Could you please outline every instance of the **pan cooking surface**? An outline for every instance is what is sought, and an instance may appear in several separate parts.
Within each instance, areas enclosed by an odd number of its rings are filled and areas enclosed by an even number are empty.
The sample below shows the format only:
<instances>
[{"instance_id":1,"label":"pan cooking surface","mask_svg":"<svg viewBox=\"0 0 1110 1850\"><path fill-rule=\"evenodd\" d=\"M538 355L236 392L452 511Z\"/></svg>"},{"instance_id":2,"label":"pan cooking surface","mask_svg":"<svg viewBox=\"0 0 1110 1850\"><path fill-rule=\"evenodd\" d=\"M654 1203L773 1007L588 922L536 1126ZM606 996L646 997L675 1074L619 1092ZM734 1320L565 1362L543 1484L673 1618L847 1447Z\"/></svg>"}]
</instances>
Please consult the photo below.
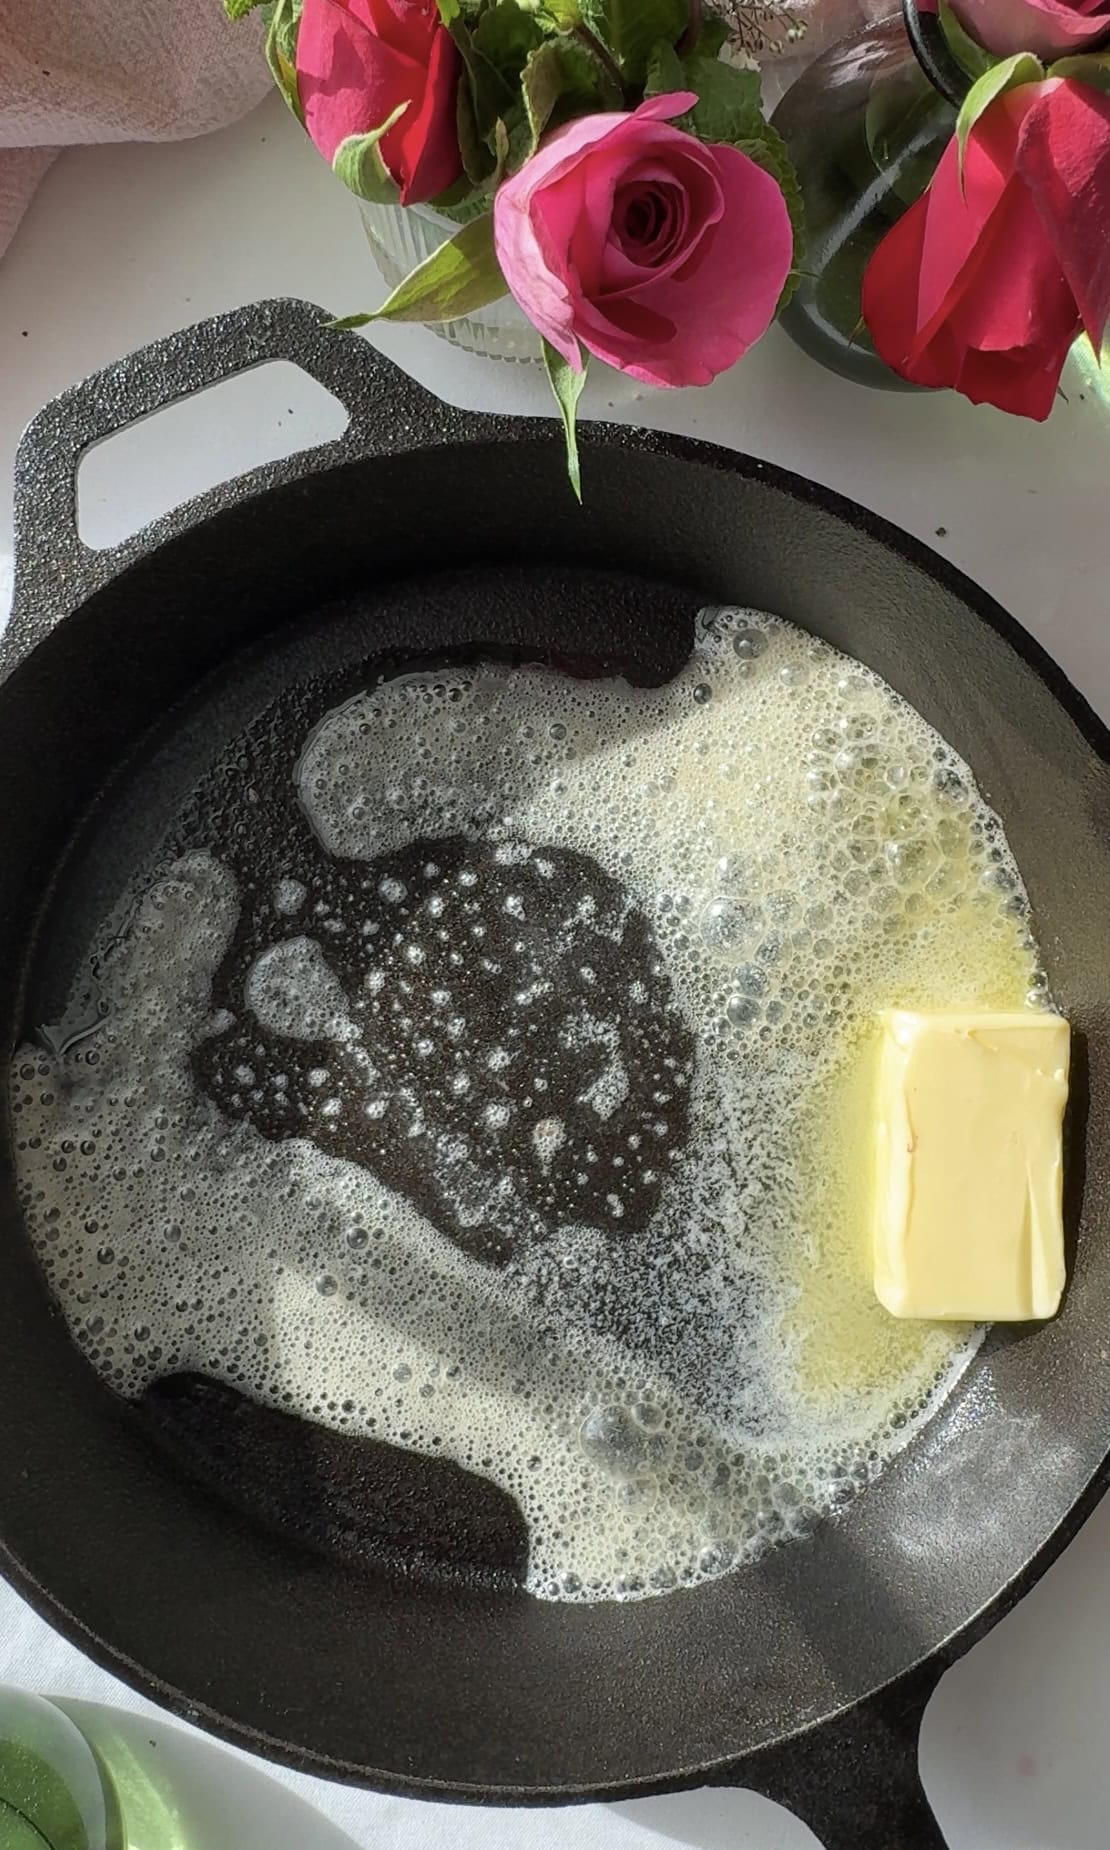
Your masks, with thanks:
<instances>
[{"instance_id":1,"label":"pan cooking surface","mask_svg":"<svg viewBox=\"0 0 1110 1850\"><path fill-rule=\"evenodd\" d=\"M114 1386L145 1401L181 1455L259 1512L352 1551L429 1555L440 1572L482 1566L564 1599L632 1595L713 1577L852 1499L955 1379L974 1347L971 1333L891 1325L871 1300L858 1255L869 1017L879 1005L1016 1004L1040 984L1018 872L964 765L875 679L789 627L737 611L707 615L691 662L662 690L571 678L557 668L376 659L370 615L361 610L248 662L177 719L96 811L54 897L29 1004L49 1051L19 1055L13 1093L23 1196L34 1244L79 1345ZM330 1430L328 1484L348 1487L320 1521L303 1489L305 1449L280 1413ZM399 1482L413 1521L382 1521L398 1497L361 1498L360 1481Z\"/></svg>"}]
</instances>

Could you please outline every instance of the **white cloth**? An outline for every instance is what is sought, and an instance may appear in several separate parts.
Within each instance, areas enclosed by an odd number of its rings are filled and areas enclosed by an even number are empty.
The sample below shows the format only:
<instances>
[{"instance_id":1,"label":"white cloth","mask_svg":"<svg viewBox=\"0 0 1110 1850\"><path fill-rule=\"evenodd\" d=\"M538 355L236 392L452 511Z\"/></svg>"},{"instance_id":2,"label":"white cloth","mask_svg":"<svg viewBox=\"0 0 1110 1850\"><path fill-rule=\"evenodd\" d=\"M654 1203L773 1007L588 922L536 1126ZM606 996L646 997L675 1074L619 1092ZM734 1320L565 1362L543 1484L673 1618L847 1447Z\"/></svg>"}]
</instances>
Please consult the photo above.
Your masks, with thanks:
<instances>
[{"instance_id":1,"label":"white cloth","mask_svg":"<svg viewBox=\"0 0 1110 1850\"><path fill-rule=\"evenodd\" d=\"M257 17L228 23L219 0L0 0L0 254L8 243L35 188L56 153L62 146L131 140L164 141L193 136L223 126L262 100L271 80L261 49L261 26Z\"/></svg>"}]
</instances>

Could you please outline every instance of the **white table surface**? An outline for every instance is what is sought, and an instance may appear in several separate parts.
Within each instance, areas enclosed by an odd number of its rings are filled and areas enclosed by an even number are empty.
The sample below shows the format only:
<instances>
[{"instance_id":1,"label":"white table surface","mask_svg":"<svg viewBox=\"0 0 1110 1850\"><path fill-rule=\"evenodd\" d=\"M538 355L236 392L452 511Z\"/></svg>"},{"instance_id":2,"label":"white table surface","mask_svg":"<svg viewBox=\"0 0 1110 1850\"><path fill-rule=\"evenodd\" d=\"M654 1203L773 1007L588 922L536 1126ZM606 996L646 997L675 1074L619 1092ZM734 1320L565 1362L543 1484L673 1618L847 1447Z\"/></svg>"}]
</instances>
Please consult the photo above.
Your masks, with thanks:
<instances>
[{"instance_id":1,"label":"white table surface","mask_svg":"<svg viewBox=\"0 0 1110 1850\"><path fill-rule=\"evenodd\" d=\"M222 135L172 147L77 150L53 168L0 268L0 465L7 471L20 430L41 403L66 385L148 340L207 314L266 295L302 295L342 314L380 301L382 288L361 237L356 210L275 99ZM1107 548L1110 543L1110 411L1074 361L1065 377L1066 401L1041 428L973 409L954 397L868 393L823 373L775 331L739 369L703 393L648 394L611 375L590 383L585 412L633 418L742 448L831 484L926 539L989 589L1036 634L1095 705L1110 718ZM0 1582L0 1680L129 1710L136 1746L153 1749L182 1793L183 1844L201 1850L587 1850L802 1850L816 1841L804 1826L750 1793L708 1793L552 1812L502 1813L382 1798L282 1772L170 1723L61 1640ZM1110 1500L1026 1601L945 1678L926 1716L920 1756L925 1785L954 1850L1108 1850L1110 1827ZM92 544L107 544L220 477L338 433L344 418L321 388L285 367L265 369L152 421L97 451L81 471L81 531ZM534 414L548 410L538 369L473 360L420 329L384 330L379 344L442 396L471 406ZM6 611L11 569L10 491L0 494L0 622Z\"/></svg>"}]
</instances>

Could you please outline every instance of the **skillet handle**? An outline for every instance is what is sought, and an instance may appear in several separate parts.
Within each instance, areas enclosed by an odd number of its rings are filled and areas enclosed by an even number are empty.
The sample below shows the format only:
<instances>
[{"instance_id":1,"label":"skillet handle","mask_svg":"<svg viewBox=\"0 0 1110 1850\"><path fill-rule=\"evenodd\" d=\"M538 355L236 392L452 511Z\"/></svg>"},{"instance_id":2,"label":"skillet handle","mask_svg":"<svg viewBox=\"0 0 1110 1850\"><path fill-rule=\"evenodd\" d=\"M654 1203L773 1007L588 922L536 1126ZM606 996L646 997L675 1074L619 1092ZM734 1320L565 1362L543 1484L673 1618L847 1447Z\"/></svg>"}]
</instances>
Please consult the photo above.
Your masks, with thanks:
<instances>
[{"instance_id":1,"label":"skillet handle","mask_svg":"<svg viewBox=\"0 0 1110 1850\"><path fill-rule=\"evenodd\" d=\"M328 328L329 312L313 304L292 298L268 300L223 313L161 339L67 389L33 419L20 441L15 464L15 584L9 642L32 644L56 620L114 577L137 553L188 528L217 504L224 507L265 487L296 480L343 459L420 448L441 438L440 425L448 423L452 440L480 439L501 433L499 420L451 411L357 334ZM337 397L350 414L349 426L339 439L265 466L177 508L117 547L95 550L80 540L77 524L77 469L83 453L120 430L220 381L274 360L292 361Z\"/></svg>"},{"instance_id":2,"label":"skillet handle","mask_svg":"<svg viewBox=\"0 0 1110 1850\"><path fill-rule=\"evenodd\" d=\"M831 1720L783 1744L764 1749L747 1758L728 1783L747 1787L786 1807L810 1827L825 1850L946 1850L946 1842L925 1795L918 1768L918 1742L923 1713L946 1665L934 1661Z\"/></svg>"}]
</instances>

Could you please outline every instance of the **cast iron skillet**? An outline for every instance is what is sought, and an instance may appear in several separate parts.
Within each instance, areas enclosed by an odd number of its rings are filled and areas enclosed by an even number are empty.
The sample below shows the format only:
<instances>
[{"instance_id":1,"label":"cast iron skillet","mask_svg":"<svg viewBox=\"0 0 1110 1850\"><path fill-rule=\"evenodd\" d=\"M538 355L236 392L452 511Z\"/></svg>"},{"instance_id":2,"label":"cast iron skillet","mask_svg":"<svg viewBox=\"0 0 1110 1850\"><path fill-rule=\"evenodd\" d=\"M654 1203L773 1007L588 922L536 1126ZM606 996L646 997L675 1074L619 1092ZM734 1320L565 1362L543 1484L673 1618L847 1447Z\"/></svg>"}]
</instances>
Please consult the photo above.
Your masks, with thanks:
<instances>
[{"instance_id":1,"label":"cast iron skillet","mask_svg":"<svg viewBox=\"0 0 1110 1850\"><path fill-rule=\"evenodd\" d=\"M512 1803L622 1796L708 1782L748 1785L790 1805L832 1850L941 1845L917 1775L917 1722L942 1671L1028 1588L1073 1533L1103 1487L1110 1421L1105 1325L1109 1286L1110 738L1059 672L991 600L917 543L829 491L750 459L670 437L594 427L584 433L585 510L568 496L554 427L473 416L444 407L308 304L271 301L171 337L66 393L32 423L18 459L16 610L0 656L0 779L4 877L0 894L0 1000L7 1048L39 1020L84 875L74 836L112 844L123 875L140 816L170 708L218 715L237 651L268 661L301 647L320 608L360 596L373 661L474 649L615 663L643 679L670 673L687 652L698 606L732 600L780 612L870 663L950 739L1000 812L1028 884L1056 995L1078 1031L1070 1158L1071 1286L1058 1321L991 1339L942 1411L867 1493L813 1536L693 1592L596 1607L538 1603L518 1586L523 1537L508 1501L464 1473L260 1416L204 1381L175 1379L135 1409L103 1389L69 1341L30 1256L14 1195L7 1127L0 1185L0 1563L21 1591L89 1654L160 1701L234 1741L306 1769L410 1794ZM226 484L111 552L88 551L74 529L77 459L97 439L219 378L274 358L294 360L343 399L352 420L341 441Z\"/></svg>"}]
</instances>

